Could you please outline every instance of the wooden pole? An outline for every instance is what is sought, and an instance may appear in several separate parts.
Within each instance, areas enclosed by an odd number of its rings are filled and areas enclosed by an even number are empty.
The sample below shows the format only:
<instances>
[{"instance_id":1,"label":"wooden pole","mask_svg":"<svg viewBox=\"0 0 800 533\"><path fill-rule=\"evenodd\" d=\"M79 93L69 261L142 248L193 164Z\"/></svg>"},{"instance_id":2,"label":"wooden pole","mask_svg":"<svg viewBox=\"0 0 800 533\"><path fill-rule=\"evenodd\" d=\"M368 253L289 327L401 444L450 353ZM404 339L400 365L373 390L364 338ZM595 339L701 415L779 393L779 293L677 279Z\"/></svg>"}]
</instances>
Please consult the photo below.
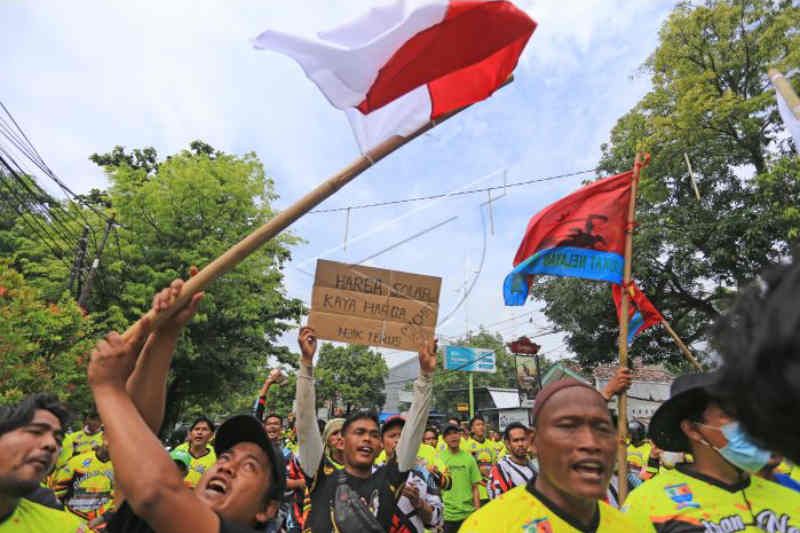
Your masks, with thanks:
<instances>
[{"instance_id":1,"label":"wooden pole","mask_svg":"<svg viewBox=\"0 0 800 533\"><path fill-rule=\"evenodd\" d=\"M635 220L635 208L637 189L641 169L649 162L649 155L637 153L634 164L632 179L625 240L623 284L620 318L620 332L618 344L620 368L628 367L628 320L630 295L628 289L631 279L632 237ZM628 489L627 480L627 394L624 392L619 395L618 408L618 452L617 456L618 478L618 489L619 505L623 503L627 496Z\"/></svg>"},{"instance_id":2,"label":"wooden pole","mask_svg":"<svg viewBox=\"0 0 800 533\"><path fill-rule=\"evenodd\" d=\"M678 346L683 354L690 364L692 364L698 371L703 372L703 368L686 345L666 320L662 318L661 323Z\"/></svg>"},{"instance_id":3,"label":"wooden pole","mask_svg":"<svg viewBox=\"0 0 800 533\"><path fill-rule=\"evenodd\" d=\"M407 136L393 136L364 154L342 170L322 183L215 259L194 276L187 280L172 306L167 310L156 315L151 310L135 324L128 328L123 337L127 339L133 335L139 323L145 318L149 318L149 332L157 329L163 322L188 303L193 295L207 288L215 279L234 268L256 250L284 230L301 217L379 161L409 142L470 106L465 106L428 123ZM501 87L513 82L512 74Z\"/></svg>"},{"instance_id":4,"label":"wooden pole","mask_svg":"<svg viewBox=\"0 0 800 533\"><path fill-rule=\"evenodd\" d=\"M781 72L771 67L768 71L768 75L776 90L783 98L791 112L793 113L796 119L800 120L800 98L795 92L791 85Z\"/></svg>"}]
</instances>

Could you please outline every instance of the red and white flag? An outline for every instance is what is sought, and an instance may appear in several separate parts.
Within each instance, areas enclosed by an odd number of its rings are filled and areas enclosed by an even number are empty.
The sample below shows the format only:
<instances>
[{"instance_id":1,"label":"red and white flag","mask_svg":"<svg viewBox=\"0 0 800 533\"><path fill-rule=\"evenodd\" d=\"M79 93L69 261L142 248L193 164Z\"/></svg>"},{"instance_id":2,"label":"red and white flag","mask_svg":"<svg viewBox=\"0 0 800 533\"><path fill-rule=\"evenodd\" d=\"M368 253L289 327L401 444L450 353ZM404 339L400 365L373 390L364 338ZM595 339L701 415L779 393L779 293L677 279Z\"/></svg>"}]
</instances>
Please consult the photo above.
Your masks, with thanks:
<instances>
[{"instance_id":1,"label":"red and white flag","mask_svg":"<svg viewBox=\"0 0 800 533\"><path fill-rule=\"evenodd\" d=\"M346 111L361 150L365 152L393 135L408 135L434 119L488 97L508 79L536 25L529 16L506 0L395 0L391 3L378 6L352 21L311 38L291 35L274 30L266 30L253 41L256 48L273 50L292 57L335 107Z\"/></svg>"}]
</instances>

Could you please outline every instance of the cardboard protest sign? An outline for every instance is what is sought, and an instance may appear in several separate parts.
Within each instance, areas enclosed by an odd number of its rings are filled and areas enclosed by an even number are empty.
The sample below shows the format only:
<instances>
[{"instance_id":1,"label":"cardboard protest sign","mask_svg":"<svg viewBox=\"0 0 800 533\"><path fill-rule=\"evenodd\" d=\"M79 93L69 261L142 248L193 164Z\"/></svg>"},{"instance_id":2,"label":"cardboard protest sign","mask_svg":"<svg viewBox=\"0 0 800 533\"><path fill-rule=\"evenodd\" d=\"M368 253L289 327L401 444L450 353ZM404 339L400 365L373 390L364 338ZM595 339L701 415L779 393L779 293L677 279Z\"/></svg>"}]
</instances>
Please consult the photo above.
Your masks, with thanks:
<instances>
[{"instance_id":1,"label":"cardboard protest sign","mask_svg":"<svg viewBox=\"0 0 800 533\"><path fill-rule=\"evenodd\" d=\"M438 303L442 278L323 260L318 259L308 325L315 330L319 338L356 344L387 347L402 350L417 351L424 340L433 340L438 314Z\"/></svg>"}]
</instances>

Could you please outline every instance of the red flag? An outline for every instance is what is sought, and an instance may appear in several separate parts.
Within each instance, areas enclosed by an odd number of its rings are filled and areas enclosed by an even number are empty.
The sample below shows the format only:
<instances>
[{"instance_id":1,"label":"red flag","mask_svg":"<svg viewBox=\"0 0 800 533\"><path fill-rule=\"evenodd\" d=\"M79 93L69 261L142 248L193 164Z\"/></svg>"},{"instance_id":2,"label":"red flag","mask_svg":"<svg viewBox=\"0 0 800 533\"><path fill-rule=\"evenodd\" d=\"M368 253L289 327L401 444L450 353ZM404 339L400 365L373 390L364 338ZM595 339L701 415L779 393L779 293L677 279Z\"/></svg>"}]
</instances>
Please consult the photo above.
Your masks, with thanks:
<instances>
[{"instance_id":1,"label":"red flag","mask_svg":"<svg viewBox=\"0 0 800 533\"><path fill-rule=\"evenodd\" d=\"M646 296L632 281L628 289L630 298L629 313L628 342L629 346L633 341L634 337L639 333L650 327L663 321L663 317ZM621 285L612 284L612 296L616 307L618 320L621 316L621 307L622 289Z\"/></svg>"},{"instance_id":2,"label":"red flag","mask_svg":"<svg viewBox=\"0 0 800 533\"><path fill-rule=\"evenodd\" d=\"M414 0L374 6L354 20L312 37L286 34L276 29L266 30L254 40L255 47L281 52L295 59L333 105L346 111L361 149L365 151L394 135L407 135L430 121L455 110L487 98L507 80L537 24L523 11L506 0L487 1L465 0Z\"/></svg>"},{"instance_id":3,"label":"red flag","mask_svg":"<svg viewBox=\"0 0 800 533\"><path fill-rule=\"evenodd\" d=\"M531 276L540 274L582 278L621 284L623 274L625 233L630 200L633 171L627 172L599 180L583 187L574 193L548 206L531 219L514 260L515 269L504 280L504 297L506 305L523 305L528 296L528 280Z\"/></svg>"}]
</instances>

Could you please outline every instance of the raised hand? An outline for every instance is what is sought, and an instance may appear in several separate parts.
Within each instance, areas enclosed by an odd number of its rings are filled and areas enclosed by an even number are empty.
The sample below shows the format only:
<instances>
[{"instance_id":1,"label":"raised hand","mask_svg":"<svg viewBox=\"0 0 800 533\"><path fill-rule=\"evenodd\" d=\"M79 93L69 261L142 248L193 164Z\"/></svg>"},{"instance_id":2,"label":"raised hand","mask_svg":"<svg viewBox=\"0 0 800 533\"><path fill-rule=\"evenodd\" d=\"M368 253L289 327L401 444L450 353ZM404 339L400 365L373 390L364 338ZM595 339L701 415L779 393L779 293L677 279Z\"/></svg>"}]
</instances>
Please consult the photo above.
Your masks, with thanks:
<instances>
[{"instance_id":1,"label":"raised hand","mask_svg":"<svg viewBox=\"0 0 800 533\"><path fill-rule=\"evenodd\" d=\"M301 352L301 362L307 366L313 366L313 358L317 348L317 339L314 330L311 328L306 326L301 328L298 337L298 342Z\"/></svg>"},{"instance_id":2,"label":"raised hand","mask_svg":"<svg viewBox=\"0 0 800 533\"><path fill-rule=\"evenodd\" d=\"M423 374L432 374L436 368L438 343L437 339L432 340L434 341L426 340L419 351L419 361L420 369Z\"/></svg>"},{"instance_id":3,"label":"raised hand","mask_svg":"<svg viewBox=\"0 0 800 533\"><path fill-rule=\"evenodd\" d=\"M204 295L203 291L193 295L189 303L164 322L159 329L160 332L177 334L191 319L197 311L200 302ZM176 279L169 286L158 293L154 296L153 301L152 308L154 312L159 313L166 311L172 304L180 293L184 284L184 280ZM196 269L194 266L190 272L190 276L196 274Z\"/></svg>"},{"instance_id":4,"label":"raised hand","mask_svg":"<svg viewBox=\"0 0 800 533\"><path fill-rule=\"evenodd\" d=\"M112 332L98 342L91 355L87 373L89 385L93 389L108 387L113 387L125 390L126 383L135 366L137 358L147 336L146 332L149 327L149 322L145 319L138 323L133 334L127 340L116 332Z\"/></svg>"},{"instance_id":5,"label":"raised hand","mask_svg":"<svg viewBox=\"0 0 800 533\"><path fill-rule=\"evenodd\" d=\"M625 367L621 367L616 370L615 374L604 388L602 395L609 401L614 395L622 393L629 389L632 383L633 375L633 371Z\"/></svg>"}]
</instances>

